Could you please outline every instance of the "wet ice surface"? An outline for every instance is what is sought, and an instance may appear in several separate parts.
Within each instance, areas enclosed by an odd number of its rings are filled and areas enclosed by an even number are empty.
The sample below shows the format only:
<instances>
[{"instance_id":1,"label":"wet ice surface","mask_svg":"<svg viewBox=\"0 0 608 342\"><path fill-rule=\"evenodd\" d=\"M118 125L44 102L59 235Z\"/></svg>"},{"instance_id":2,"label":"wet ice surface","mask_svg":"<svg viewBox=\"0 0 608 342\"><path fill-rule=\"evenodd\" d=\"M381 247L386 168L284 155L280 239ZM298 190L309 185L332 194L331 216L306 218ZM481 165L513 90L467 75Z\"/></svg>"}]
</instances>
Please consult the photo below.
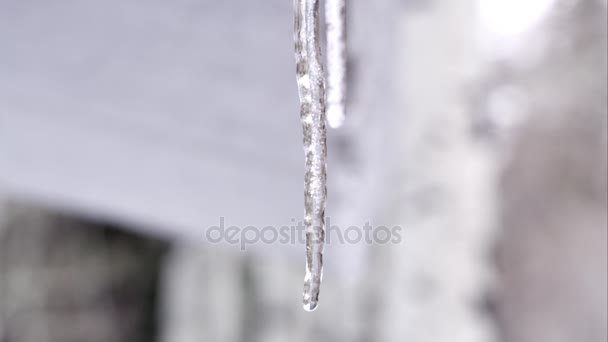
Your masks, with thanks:
<instances>
[{"instance_id":1,"label":"wet ice surface","mask_svg":"<svg viewBox=\"0 0 608 342\"><path fill-rule=\"evenodd\" d=\"M337 128L343 125L345 118L345 109L347 80L346 79L347 56L346 45L346 5L345 0L325 0L325 14L327 42L327 117L329 126L333 128Z\"/></svg>"},{"instance_id":2,"label":"wet ice surface","mask_svg":"<svg viewBox=\"0 0 608 342\"><path fill-rule=\"evenodd\" d=\"M322 65L319 31L319 0L299 0L295 2L294 15L295 46L296 66L296 74L300 100L300 116L303 128L303 143L305 159L304 195L305 212L304 221L306 229L306 272L304 282L303 305L306 310L311 311L315 310L318 304L319 294L323 270L323 256L325 225L325 209L327 193L326 185L327 177L326 170L327 148L326 144L325 77Z\"/></svg>"}]
</instances>

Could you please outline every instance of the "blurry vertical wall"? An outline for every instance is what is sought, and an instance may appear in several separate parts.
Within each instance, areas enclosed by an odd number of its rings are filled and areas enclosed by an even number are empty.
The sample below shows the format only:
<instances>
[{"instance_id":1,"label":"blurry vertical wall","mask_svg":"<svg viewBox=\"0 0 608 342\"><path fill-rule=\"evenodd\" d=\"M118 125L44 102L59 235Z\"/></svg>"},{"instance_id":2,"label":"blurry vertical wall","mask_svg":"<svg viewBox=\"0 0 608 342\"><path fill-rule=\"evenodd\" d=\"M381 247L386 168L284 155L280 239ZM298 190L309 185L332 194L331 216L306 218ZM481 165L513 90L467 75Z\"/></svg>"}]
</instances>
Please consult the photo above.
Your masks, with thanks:
<instances>
[{"instance_id":1,"label":"blurry vertical wall","mask_svg":"<svg viewBox=\"0 0 608 342\"><path fill-rule=\"evenodd\" d=\"M608 339L607 256L607 152L608 122L607 17L605 1L558 1L547 18L525 43L527 51L539 52L513 58L511 62L498 68L496 88L492 96L498 102L510 97L522 121L513 127L499 187L502 232L497 251L500 280L497 312L506 341L604 341Z\"/></svg>"},{"instance_id":2,"label":"blurry vertical wall","mask_svg":"<svg viewBox=\"0 0 608 342\"><path fill-rule=\"evenodd\" d=\"M301 245L256 244L243 253L238 246L209 244L204 231L222 218L234 225L281 225L302 215L302 158L293 55L291 2L182 0L174 2L107 1L57 2L0 0L0 342L133 341L248 341L601 342L608 340L607 284L608 128L607 5L605 0L465 1L387 0L349 2L349 118L344 128L329 132L330 175L328 212L332 223L343 228L364 223L402 227L402 243L328 245L320 309L310 314L300 307L304 254Z\"/></svg>"}]
</instances>

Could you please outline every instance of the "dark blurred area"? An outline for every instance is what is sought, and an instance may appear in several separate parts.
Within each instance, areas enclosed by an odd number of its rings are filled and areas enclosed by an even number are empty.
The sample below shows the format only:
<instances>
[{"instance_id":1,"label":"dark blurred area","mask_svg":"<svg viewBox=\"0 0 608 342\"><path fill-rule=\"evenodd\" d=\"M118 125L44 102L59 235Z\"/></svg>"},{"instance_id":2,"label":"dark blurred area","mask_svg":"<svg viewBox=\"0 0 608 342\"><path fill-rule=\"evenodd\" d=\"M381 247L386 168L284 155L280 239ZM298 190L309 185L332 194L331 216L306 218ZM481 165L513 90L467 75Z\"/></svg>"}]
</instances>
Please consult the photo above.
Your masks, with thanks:
<instances>
[{"instance_id":1,"label":"dark blurred area","mask_svg":"<svg viewBox=\"0 0 608 342\"><path fill-rule=\"evenodd\" d=\"M349 87L346 126L328 132L328 215L338 229L366 224L403 228L400 243L345 243L328 245L320 308L311 314L300 307L304 265L304 245L255 242L243 252L238 245L210 243L206 231L224 220L227 226L278 226L302 220L303 155L293 52L293 11L291 1L199 0L160 1L0 1L0 342L277 341L539 342L603 342L608 340L608 63L607 2L603 0L465 0L461 1L385 0L348 2Z\"/></svg>"},{"instance_id":2,"label":"dark blurred area","mask_svg":"<svg viewBox=\"0 0 608 342\"><path fill-rule=\"evenodd\" d=\"M155 314L158 301L158 286L161 263L169 243L129 233L120 227L55 213L22 204L3 203L3 226L0 238L2 285L1 290L3 341L154 341L157 331Z\"/></svg>"}]
</instances>

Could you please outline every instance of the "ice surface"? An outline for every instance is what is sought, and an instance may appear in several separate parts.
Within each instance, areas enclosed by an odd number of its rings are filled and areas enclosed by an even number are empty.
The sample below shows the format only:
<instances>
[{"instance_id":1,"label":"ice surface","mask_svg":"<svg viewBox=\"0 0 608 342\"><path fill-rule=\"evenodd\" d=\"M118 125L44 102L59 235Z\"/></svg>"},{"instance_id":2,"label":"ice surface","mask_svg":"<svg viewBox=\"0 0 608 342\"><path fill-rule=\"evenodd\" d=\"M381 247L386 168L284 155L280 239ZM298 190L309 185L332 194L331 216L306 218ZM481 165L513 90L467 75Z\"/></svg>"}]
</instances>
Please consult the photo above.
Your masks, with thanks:
<instances>
[{"instance_id":1,"label":"ice surface","mask_svg":"<svg viewBox=\"0 0 608 342\"><path fill-rule=\"evenodd\" d=\"M346 13L345 0L326 0L325 12L326 20L327 48L327 118L329 126L333 128L338 128L344 123L345 117L346 81Z\"/></svg>"},{"instance_id":2,"label":"ice surface","mask_svg":"<svg viewBox=\"0 0 608 342\"><path fill-rule=\"evenodd\" d=\"M295 45L298 91L300 98L300 112L303 128L303 140L305 159L305 188L304 192L305 204L305 214L304 221L306 228L306 272L303 299L304 309L311 311L317 307L323 266L323 259L326 193L326 162L327 152L326 145L325 84L319 41L319 0L295 0Z\"/></svg>"}]
</instances>

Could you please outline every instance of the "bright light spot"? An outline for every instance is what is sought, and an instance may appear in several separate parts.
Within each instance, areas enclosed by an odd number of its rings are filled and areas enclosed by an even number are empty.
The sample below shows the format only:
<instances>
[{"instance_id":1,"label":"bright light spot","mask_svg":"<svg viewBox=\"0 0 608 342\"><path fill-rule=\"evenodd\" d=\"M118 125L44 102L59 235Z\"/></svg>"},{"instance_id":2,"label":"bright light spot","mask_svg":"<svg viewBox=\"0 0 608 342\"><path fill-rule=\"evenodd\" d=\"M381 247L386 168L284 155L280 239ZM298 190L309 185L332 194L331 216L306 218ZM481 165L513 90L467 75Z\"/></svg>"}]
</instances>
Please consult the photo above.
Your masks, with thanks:
<instances>
[{"instance_id":1,"label":"bright light spot","mask_svg":"<svg viewBox=\"0 0 608 342\"><path fill-rule=\"evenodd\" d=\"M344 124L345 118L344 112L344 108L342 105L338 104L333 104L332 106L328 106L327 115L327 119L328 123L331 128L339 128Z\"/></svg>"},{"instance_id":2,"label":"bright light spot","mask_svg":"<svg viewBox=\"0 0 608 342\"><path fill-rule=\"evenodd\" d=\"M507 37L515 36L524 32L538 23L553 5L554 0L479 0L478 5L482 23L491 31L499 35Z\"/></svg>"}]
</instances>

